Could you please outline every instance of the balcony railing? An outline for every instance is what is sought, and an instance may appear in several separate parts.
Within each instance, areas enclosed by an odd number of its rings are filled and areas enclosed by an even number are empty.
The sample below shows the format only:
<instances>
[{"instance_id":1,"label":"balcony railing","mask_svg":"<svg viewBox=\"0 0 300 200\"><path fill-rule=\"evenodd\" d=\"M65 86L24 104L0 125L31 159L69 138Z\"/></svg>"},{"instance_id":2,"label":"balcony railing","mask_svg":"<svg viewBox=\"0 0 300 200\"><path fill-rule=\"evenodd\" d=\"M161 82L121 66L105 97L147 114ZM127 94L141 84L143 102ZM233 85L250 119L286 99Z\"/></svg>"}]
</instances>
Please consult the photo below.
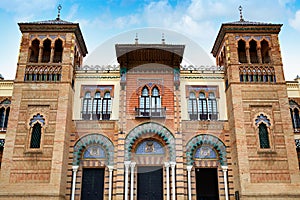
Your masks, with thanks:
<instances>
[{"instance_id":1,"label":"balcony railing","mask_svg":"<svg viewBox=\"0 0 300 200\"><path fill-rule=\"evenodd\" d=\"M112 111L98 112L90 112L82 111L82 113L80 114L82 114L81 118L84 120L110 120L111 112Z\"/></svg>"},{"instance_id":2,"label":"balcony railing","mask_svg":"<svg viewBox=\"0 0 300 200\"><path fill-rule=\"evenodd\" d=\"M207 113L200 112L202 113L196 112L189 112L190 121L191 120L199 120L203 121L208 120L218 120L218 114L220 113L216 112L205 112Z\"/></svg>"},{"instance_id":3,"label":"balcony railing","mask_svg":"<svg viewBox=\"0 0 300 200\"><path fill-rule=\"evenodd\" d=\"M164 118L166 115L166 107L162 108L135 108L136 113L136 117L139 118L151 118L149 117L156 118Z\"/></svg>"}]
</instances>

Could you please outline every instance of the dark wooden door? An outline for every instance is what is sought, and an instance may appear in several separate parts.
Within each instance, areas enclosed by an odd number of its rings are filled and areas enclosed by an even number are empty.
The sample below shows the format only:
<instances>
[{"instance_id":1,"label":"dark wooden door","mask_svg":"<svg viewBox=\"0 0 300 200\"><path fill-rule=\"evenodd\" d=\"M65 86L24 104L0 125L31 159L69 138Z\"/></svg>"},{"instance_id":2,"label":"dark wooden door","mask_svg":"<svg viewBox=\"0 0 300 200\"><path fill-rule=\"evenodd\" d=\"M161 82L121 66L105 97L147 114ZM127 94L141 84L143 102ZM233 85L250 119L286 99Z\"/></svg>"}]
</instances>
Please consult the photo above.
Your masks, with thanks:
<instances>
[{"instance_id":1,"label":"dark wooden door","mask_svg":"<svg viewBox=\"0 0 300 200\"><path fill-rule=\"evenodd\" d=\"M150 166L152 167L138 167L138 173L137 186L138 184L137 191L137 199L140 200L163 200L163 171L162 167L156 167Z\"/></svg>"},{"instance_id":2,"label":"dark wooden door","mask_svg":"<svg viewBox=\"0 0 300 200\"><path fill-rule=\"evenodd\" d=\"M196 168L196 184L197 200L219 200L218 185L218 179L217 172L217 168Z\"/></svg>"},{"instance_id":3,"label":"dark wooden door","mask_svg":"<svg viewBox=\"0 0 300 200\"><path fill-rule=\"evenodd\" d=\"M82 186L81 195L81 200L103 200L104 179L104 168L83 168Z\"/></svg>"}]
</instances>

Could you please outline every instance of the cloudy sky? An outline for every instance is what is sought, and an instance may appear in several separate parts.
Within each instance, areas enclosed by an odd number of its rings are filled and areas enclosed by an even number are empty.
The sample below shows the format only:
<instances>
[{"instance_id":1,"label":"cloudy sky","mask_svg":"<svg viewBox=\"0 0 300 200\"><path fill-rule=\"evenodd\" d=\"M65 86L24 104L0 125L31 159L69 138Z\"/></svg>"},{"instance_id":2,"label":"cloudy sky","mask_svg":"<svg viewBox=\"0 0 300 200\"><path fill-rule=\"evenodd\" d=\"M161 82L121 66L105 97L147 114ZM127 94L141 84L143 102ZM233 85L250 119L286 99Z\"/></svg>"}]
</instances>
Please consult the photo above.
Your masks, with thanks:
<instances>
[{"instance_id":1,"label":"cloudy sky","mask_svg":"<svg viewBox=\"0 0 300 200\"><path fill-rule=\"evenodd\" d=\"M282 30L280 34L280 42L285 72L285 76L287 80L293 80L297 74L300 75L300 64L299 59L300 53L300 0L188 0L86 0L0 0L0 21L1 27L0 36L0 42L1 46L0 51L1 58L0 65L0 73L7 79L14 79L21 36L17 23L54 19L56 18L58 4L62 4L61 19L73 22L79 22L90 54L102 44L121 33L131 31L132 37L132 42L134 42L135 35L132 30L150 27L172 30L189 38L199 45L209 55L220 26L222 22L229 22L239 20L239 14L238 9L239 5L243 5L243 15L245 20L252 21L279 23L283 24ZM167 43L176 43L176 41L169 40L167 33L165 36ZM139 34L140 43L147 42L143 40L143 35ZM160 36L155 36L160 43Z\"/></svg>"}]
</instances>

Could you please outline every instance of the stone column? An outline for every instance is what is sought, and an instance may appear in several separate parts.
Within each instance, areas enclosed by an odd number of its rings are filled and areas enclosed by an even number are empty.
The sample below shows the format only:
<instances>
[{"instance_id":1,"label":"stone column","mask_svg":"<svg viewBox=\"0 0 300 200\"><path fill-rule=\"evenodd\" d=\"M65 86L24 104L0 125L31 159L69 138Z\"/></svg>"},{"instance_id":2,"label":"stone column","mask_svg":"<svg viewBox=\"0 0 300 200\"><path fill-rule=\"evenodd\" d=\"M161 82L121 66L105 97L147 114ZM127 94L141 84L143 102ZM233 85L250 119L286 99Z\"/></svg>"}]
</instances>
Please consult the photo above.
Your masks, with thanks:
<instances>
[{"instance_id":1,"label":"stone column","mask_svg":"<svg viewBox=\"0 0 300 200\"><path fill-rule=\"evenodd\" d=\"M38 62L39 64L42 60L43 52L43 46L40 46L39 49Z\"/></svg>"},{"instance_id":2,"label":"stone column","mask_svg":"<svg viewBox=\"0 0 300 200\"><path fill-rule=\"evenodd\" d=\"M262 62L261 49L260 47L258 48L257 49L258 62L261 64Z\"/></svg>"},{"instance_id":3,"label":"stone column","mask_svg":"<svg viewBox=\"0 0 300 200\"><path fill-rule=\"evenodd\" d=\"M113 170L113 166L107 166L109 170L109 193L108 200L111 200L112 198L112 180Z\"/></svg>"},{"instance_id":4,"label":"stone column","mask_svg":"<svg viewBox=\"0 0 300 200\"><path fill-rule=\"evenodd\" d=\"M124 200L128 200L128 179L129 167L131 162L130 161L126 161L124 162L125 168L125 192L124 196L125 194Z\"/></svg>"},{"instance_id":5,"label":"stone column","mask_svg":"<svg viewBox=\"0 0 300 200\"><path fill-rule=\"evenodd\" d=\"M163 163L165 164L166 174L166 181L167 191L166 192L167 196L166 200L170 200L170 182L169 171L170 163L168 162Z\"/></svg>"},{"instance_id":6,"label":"stone column","mask_svg":"<svg viewBox=\"0 0 300 200\"><path fill-rule=\"evenodd\" d=\"M176 187L175 182L175 170L176 162L170 162L171 167L172 171L172 200L176 200L176 190L175 185Z\"/></svg>"},{"instance_id":7,"label":"stone column","mask_svg":"<svg viewBox=\"0 0 300 200\"><path fill-rule=\"evenodd\" d=\"M50 63L53 63L54 53L54 46L51 46L50 60Z\"/></svg>"},{"instance_id":8,"label":"stone column","mask_svg":"<svg viewBox=\"0 0 300 200\"><path fill-rule=\"evenodd\" d=\"M75 195L76 181L76 177L77 171L79 167L80 166L72 166L73 173L72 180L72 187L71 200L74 200L75 199Z\"/></svg>"},{"instance_id":9,"label":"stone column","mask_svg":"<svg viewBox=\"0 0 300 200\"><path fill-rule=\"evenodd\" d=\"M246 47L246 55L247 63L250 64L251 64L250 55L250 48L248 47Z\"/></svg>"},{"instance_id":10,"label":"stone column","mask_svg":"<svg viewBox=\"0 0 300 200\"><path fill-rule=\"evenodd\" d=\"M134 196L134 174L136 162L131 162L130 166L131 168L131 178L130 193L130 200L133 200Z\"/></svg>"},{"instance_id":11,"label":"stone column","mask_svg":"<svg viewBox=\"0 0 300 200\"><path fill-rule=\"evenodd\" d=\"M229 200L228 193L228 187L227 178L227 174L228 166L221 166L221 167L223 171L224 182L225 190L225 200Z\"/></svg>"},{"instance_id":12,"label":"stone column","mask_svg":"<svg viewBox=\"0 0 300 200\"><path fill-rule=\"evenodd\" d=\"M192 165L188 165L190 166L187 166L188 178L188 200L192 200L191 187L191 170L193 166Z\"/></svg>"}]
</instances>

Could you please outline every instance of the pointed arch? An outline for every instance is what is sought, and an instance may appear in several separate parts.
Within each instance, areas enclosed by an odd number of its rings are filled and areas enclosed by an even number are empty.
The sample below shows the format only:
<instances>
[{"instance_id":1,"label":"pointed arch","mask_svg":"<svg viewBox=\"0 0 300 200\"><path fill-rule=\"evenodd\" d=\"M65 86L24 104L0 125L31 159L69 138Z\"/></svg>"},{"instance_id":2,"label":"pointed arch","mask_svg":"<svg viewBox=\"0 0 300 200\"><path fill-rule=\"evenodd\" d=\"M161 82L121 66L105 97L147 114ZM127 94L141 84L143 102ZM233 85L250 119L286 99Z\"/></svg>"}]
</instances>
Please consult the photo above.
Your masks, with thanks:
<instances>
[{"instance_id":1,"label":"pointed arch","mask_svg":"<svg viewBox=\"0 0 300 200\"><path fill-rule=\"evenodd\" d=\"M43 44L43 48L42 61L43 63L47 63L50 62L51 48L51 40L47 38L48 39L44 40Z\"/></svg>"},{"instance_id":2,"label":"pointed arch","mask_svg":"<svg viewBox=\"0 0 300 200\"><path fill-rule=\"evenodd\" d=\"M40 42L38 39L34 39L31 43L31 45L30 50L31 48L29 62L37 63L38 61L39 54Z\"/></svg>"},{"instance_id":3,"label":"pointed arch","mask_svg":"<svg viewBox=\"0 0 300 200\"><path fill-rule=\"evenodd\" d=\"M202 134L197 136L196 136L189 141L186 146L187 165L193 165L194 161L193 159L194 151L201 145L206 144L211 146L218 152L219 156L219 161L222 166L227 165L227 158L226 147L224 143L218 138L215 136L207 134Z\"/></svg>"},{"instance_id":4,"label":"pointed arch","mask_svg":"<svg viewBox=\"0 0 300 200\"><path fill-rule=\"evenodd\" d=\"M56 63L62 62L63 47L63 43L61 39L57 39L55 42L54 51L54 55L53 62Z\"/></svg>"},{"instance_id":5,"label":"pointed arch","mask_svg":"<svg viewBox=\"0 0 300 200\"><path fill-rule=\"evenodd\" d=\"M238 52L239 62L242 63L247 63L246 48L246 42L244 40L240 39L238 42Z\"/></svg>"},{"instance_id":6,"label":"pointed arch","mask_svg":"<svg viewBox=\"0 0 300 200\"><path fill-rule=\"evenodd\" d=\"M114 161L114 145L110 139L103 135L99 134L89 134L82 137L76 142L74 146L73 159L73 164L74 166L78 166L80 162L80 160L85 149L89 146L95 144L101 145L102 147L105 151L105 155L107 159L106 162L107 165L113 165Z\"/></svg>"},{"instance_id":7,"label":"pointed arch","mask_svg":"<svg viewBox=\"0 0 300 200\"><path fill-rule=\"evenodd\" d=\"M151 122L147 122L136 127L130 131L125 139L125 148L124 146L125 152L125 160L130 162L131 158L131 152L133 145L138 138L144 134L151 133L158 135L160 137L166 142L168 151L169 151L169 157L170 161L176 161L175 143L175 139L172 133L165 127L157 123Z\"/></svg>"}]
</instances>

